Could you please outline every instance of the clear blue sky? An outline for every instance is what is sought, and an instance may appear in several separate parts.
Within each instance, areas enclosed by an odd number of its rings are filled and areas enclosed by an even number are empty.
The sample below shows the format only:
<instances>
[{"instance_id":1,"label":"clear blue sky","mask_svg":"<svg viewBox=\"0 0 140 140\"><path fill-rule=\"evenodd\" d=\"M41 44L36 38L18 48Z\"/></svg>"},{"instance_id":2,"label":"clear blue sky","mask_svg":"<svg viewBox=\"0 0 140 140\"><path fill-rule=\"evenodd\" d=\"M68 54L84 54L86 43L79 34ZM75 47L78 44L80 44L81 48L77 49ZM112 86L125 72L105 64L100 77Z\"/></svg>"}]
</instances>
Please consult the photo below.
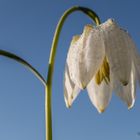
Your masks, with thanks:
<instances>
[{"instance_id":1,"label":"clear blue sky","mask_svg":"<svg viewBox=\"0 0 140 140\"><path fill-rule=\"evenodd\" d=\"M30 63L46 78L47 72L47 67L52 39L55 28L58 21L63 12L68 8L75 5L79 5L91 8L97 12L103 22L112 16L120 25L128 30L135 41L138 47L140 47L140 6L140 1L138 0L79 0L4 0L0 0L0 49L4 49L12 52L22 57ZM113 95L111 102L105 113L100 115L92 105L90 102L86 91L83 91L74 103L71 109L68 110L65 106L63 98L63 76L66 56L72 36L81 33L85 24L89 24L92 22L87 17L79 12L77 12L70 16L66 22L62 31L59 41L54 74L53 85L53 140L105 140L103 139L111 140L139 140L140 138L137 133L140 132L140 91L138 87L137 92L137 99L134 108L128 112L127 108L121 100L117 96ZM3 57L0 57L0 140L45 140L44 121L45 123L44 112L44 87L36 77L21 65Z\"/></svg>"}]
</instances>

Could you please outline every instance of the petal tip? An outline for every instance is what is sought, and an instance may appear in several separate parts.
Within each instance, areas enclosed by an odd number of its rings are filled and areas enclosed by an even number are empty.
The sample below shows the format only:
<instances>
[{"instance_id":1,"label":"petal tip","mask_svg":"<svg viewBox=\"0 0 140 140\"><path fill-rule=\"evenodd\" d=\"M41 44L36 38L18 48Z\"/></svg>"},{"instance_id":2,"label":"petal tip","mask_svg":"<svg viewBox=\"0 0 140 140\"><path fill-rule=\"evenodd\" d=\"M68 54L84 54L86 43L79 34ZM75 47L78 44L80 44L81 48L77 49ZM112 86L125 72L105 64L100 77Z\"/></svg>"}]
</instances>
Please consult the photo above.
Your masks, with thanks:
<instances>
[{"instance_id":1,"label":"petal tip","mask_svg":"<svg viewBox=\"0 0 140 140\"><path fill-rule=\"evenodd\" d=\"M100 114L104 112L105 110L105 108L99 108L98 111Z\"/></svg>"},{"instance_id":2,"label":"petal tip","mask_svg":"<svg viewBox=\"0 0 140 140\"><path fill-rule=\"evenodd\" d=\"M71 108L71 104L68 102L66 102L66 106L69 110Z\"/></svg>"},{"instance_id":3,"label":"petal tip","mask_svg":"<svg viewBox=\"0 0 140 140\"><path fill-rule=\"evenodd\" d=\"M131 105L128 105L128 110L132 109L134 105L134 101Z\"/></svg>"},{"instance_id":4,"label":"petal tip","mask_svg":"<svg viewBox=\"0 0 140 140\"><path fill-rule=\"evenodd\" d=\"M133 107L131 104L129 107L128 105L128 110L132 109Z\"/></svg>"},{"instance_id":5,"label":"petal tip","mask_svg":"<svg viewBox=\"0 0 140 140\"><path fill-rule=\"evenodd\" d=\"M71 107L70 105L66 105L66 106L69 110Z\"/></svg>"},{"instance_id":6,"label":"petal tip","mask_svg":"<svg viewBox=\"0 0 140 140\"><path fill-rule=\"evenodd\" d=\"M134 97L131 103L132 104L128 104L128 110L132 109L134 107L135 101L135 97Z\"/></svg>"},{"instance_id":7,"label":"petal tip","mask_svg":"<svg viewBox=\"0 0 140 140\"><path fill-rule=\"evenodd\" d=\"M71 102L69 99L63 98L65 99L65 103L67 108L71 108L72 103Z\"/></svg>"}]
</instances>

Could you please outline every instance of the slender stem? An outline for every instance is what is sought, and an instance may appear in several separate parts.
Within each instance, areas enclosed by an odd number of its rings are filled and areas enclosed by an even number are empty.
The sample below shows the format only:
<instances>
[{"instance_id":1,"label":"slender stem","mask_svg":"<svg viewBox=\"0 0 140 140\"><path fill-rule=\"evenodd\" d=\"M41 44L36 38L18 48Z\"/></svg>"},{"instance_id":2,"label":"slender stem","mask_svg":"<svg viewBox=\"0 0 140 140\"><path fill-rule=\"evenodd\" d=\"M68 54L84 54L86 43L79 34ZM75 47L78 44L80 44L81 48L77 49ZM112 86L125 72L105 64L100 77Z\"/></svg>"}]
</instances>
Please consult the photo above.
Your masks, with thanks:
<instances>
[{"instance_id":1,"label":"slender stem","mask_svg":"<svg viewBox=\"0 0 140 140\"><path fill-rule=\"evenodd\" d=\"M18 62L23 65L31 71L43 84L45 87L46 85L46 81L45 80L37 70L26 61L18 56L14 54L4 50L0 50L0 55L4 56L5 57L9 58Z\"/></svg>"},{"instance_id":2,"label":"slender stem","mask_svg":"<svg viewBox=\"0 0 140 140\"><path fill-rule=\"evenodd\" d=\"M51 104L51 94L52 90L51 85L47 85L46 87L45 98L45 105L46 119L46 140L52 140L52 119Z\"/></svg>"},{"instance_id":3,"label":"slender stem","mask_svg":"<svg viewBox=\"0 0 140 140\"><path fill-rule=\"evenodd\" d=\"M58 41L62 27L64 23L64 22L68 16L69 15L75 11L80 11L82 12L91 18L96 24L97 25L101 24L100 23L100 20L98 16L97 16L95 12L90 9L82 7L75 6L69 9L63 14L58 23L56 28L52 44L50 56L49 63L48 71L47 82L46 94L45 103L45 107L46 123L46 140L52 140L52 127L51 110L51 96L52 84L53 72L54 68L55 58L57 47Z\"/></svg>"}]
</instances>

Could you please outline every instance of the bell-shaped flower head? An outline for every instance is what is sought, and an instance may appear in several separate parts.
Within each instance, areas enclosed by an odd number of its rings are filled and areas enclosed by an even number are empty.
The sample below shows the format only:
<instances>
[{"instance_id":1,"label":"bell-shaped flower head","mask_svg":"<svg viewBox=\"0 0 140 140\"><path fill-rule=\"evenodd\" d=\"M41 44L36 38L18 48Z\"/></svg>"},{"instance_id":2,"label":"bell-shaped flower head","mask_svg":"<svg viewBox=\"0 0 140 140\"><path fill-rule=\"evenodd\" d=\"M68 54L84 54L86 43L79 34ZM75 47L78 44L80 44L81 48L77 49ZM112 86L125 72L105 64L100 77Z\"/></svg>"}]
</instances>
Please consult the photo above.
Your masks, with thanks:
<instances>
[{"instance_id":1,"label":"bell-shaped flower head","mask_svg":"<svg viewBox=\"0 0 140 140\"><path fill-rule=\"evenodd\" d=\"M66 64L64 82L64 94L65 100L67 107L71 106L74 100L75 100L81 89L87 88L89 97L94 106L96 107L99 112L103 112L108 105L110 101L112 95L113 89L119 97L127 104L128 108L131 108L134 104L135 101L136 83L137 78L140 82L140 58L138 54L134 43L127 31L123 30L114 20L110 19L106 21L106 22L95 27L91 25L86 25L82 34L78 36L74 36L71 43L67 57Z\"/></svg>"}]
</instances>

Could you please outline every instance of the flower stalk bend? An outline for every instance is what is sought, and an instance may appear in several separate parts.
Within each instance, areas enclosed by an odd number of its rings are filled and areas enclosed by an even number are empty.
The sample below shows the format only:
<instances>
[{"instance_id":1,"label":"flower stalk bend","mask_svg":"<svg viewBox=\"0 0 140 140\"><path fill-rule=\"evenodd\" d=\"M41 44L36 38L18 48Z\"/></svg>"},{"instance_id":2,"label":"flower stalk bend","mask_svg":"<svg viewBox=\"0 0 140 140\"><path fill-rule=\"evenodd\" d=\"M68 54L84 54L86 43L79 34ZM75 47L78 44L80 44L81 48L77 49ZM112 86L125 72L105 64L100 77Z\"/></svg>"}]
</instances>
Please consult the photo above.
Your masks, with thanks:
<instances>
[{"instance_id":1,"label":"flower stalk bend","mask_svg":"<svg viewBox=\"0 0 140 140\"><path fill-rule=\"evenodd\" d=\"M52 140L52 125L51 108L51 102L52 86L53 73L54 69L55 58L57 47L58 41L60 34L61 30L66 19L70 14L76 11L80 11L87 15L89 17L94 21L96 25L99 25L100 24L100 20L96 13L90 9L83 7L75 6L69 9L65 12L64 13L60 19L57 25L53 39L50 55L48 67L48 73L46 87L45 103L45 107L46 123L46 140Z\"/></svg>"}]
</instances>

